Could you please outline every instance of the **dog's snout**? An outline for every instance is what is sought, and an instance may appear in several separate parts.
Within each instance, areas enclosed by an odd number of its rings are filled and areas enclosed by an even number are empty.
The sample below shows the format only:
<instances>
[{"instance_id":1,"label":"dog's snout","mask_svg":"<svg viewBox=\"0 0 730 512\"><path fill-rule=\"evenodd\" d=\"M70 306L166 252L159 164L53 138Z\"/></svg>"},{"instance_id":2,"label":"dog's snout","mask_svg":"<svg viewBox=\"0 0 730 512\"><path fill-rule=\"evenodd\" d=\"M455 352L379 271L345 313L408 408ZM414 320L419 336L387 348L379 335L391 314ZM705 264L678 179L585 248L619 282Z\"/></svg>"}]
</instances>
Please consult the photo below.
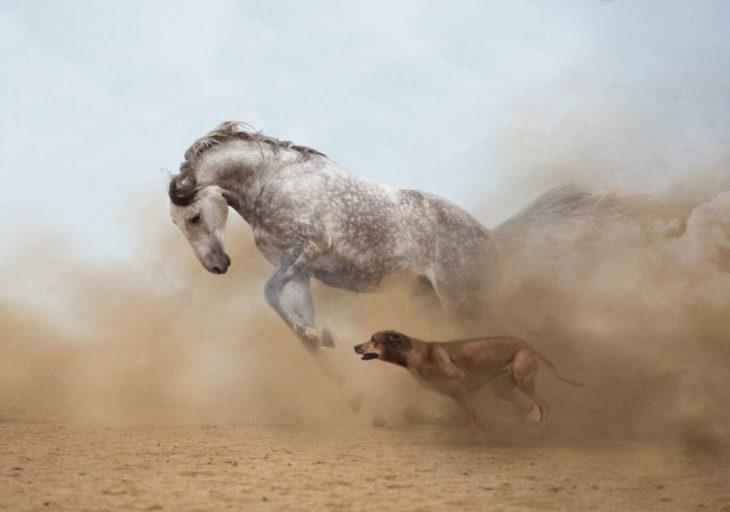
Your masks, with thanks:
<instances>
[{"instance_id":1,"label":"dog's snout","mask_svg":"<svg viewBox=\"0 0 730 512\"><path fill-rule=\"evenodd\" d=\"M354 349L357 354L362 354L362 350L361 345L356 345L355 344Z\"/></svg>"}]
</instances>

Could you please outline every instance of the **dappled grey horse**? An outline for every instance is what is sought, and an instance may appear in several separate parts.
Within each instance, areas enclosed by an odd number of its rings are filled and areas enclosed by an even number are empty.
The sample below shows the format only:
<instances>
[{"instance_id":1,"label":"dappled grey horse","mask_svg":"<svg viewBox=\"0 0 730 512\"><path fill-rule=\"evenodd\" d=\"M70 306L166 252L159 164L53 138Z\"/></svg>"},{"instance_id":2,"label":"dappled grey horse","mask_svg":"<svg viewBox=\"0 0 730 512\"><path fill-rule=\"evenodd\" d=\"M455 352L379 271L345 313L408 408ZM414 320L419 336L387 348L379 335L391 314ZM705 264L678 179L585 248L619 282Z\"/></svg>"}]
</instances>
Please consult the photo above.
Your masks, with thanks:
<instances>
[{"instance_id":1,"label":"dappled grey horse","mask_svg":"<svg viewBox=\"0 0 730 512\"><path fill-rule=\"evenodd\" d=\"M265 299L304 343L328 376L346 390L351 406L359 408L361 397L347 386L343 377L324 356L320 346L334 346L329 330L322 326L316 328L310 285L312 278L334 287L360 292L372 291L393 277L431 288L446 311L467 318L485 314L498 274L496 247L491 232L460 207L431 194L389 187L349 173L318 151L253 132L242 122L224 122L188 148L179 173L169 181L170 213L175 224L182 230L203 266L212 273L224 274L231 262L224 250L224 231L229 205L250 224L257 248L275 268L265 286ZM539 225L555 214L569 216L589 213L596 203L588 194L560 188L541 197L516 216L494 229L494 233L518 232L533 224Z\"/></svg>"}]
</instances>

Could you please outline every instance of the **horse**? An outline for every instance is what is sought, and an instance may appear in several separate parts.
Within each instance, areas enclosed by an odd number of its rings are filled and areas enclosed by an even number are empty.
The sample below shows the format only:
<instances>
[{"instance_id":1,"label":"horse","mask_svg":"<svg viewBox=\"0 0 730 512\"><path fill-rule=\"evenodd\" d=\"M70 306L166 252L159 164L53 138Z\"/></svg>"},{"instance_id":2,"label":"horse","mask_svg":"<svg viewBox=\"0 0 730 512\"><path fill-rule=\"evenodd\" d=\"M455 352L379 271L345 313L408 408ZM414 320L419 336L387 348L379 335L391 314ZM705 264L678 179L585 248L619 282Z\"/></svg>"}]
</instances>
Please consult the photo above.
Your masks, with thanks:
<instances>
[{"instance_id":1,"label":"horse","mask_svg":"<svg viewBox=\"0 0 730 512\"><path fill-rule=\"evenodd\" d=\"M315 326L310 282L313 278L332 287L358 292L372 292L392 277L412 283L414 287L429 287L445 311L463 318L477 318L487 312L499 275L499 259L495 240L505 244L536 225L541 226L563 218L595 216L596 210L621 211L624 203L570 189L553 189L491 232L465 210L433 194L387 186L348 172L321 152L259 133L246 123L230 121L222 123L188 147L178 175L172 175L169 183L170 215L189 242L201 265L214 274L225 274L231 261L224 249L224 230L230 206L250 225L257 249L275 267L264 288L265 299L311 353L329 378L344 390L353 409L360 409L362 394L347 384L342 374L327 360L320 347L334 347L334 339L327 326Z\"/></svg>"}]
</instances>

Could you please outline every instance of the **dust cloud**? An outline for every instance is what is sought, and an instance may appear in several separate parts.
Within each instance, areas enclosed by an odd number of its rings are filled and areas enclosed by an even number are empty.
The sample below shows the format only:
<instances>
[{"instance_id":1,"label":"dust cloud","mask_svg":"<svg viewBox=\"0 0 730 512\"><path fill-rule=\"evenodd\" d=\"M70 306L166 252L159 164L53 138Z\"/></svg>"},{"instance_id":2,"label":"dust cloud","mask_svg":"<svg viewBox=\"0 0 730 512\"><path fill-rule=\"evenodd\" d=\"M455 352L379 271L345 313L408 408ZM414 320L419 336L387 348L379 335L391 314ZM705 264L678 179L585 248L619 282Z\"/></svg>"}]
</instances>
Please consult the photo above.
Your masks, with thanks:
<instances>
[{"instance_id":1,"label":"dust cloud","mask_svg":"<svg viewBox=\"0 0 730 512\"><path fill-rule=\"evenodd\" d=\"M0 332L0 420L51 418L85 422L185 421L368 422L374 413L398 423L416 407L428 417L446 402L419 387L403 369L376 362L360 362L351 347L381 328L396 328L425 339L446 339L459 334L458 326L448 325L443 315L409 299L399 291L362 296L314 284L318 322L331 326L338 346L326 353L367 394L365 412L352 414L341 394L320 375L314 362L263 299L263 285L271 269L254 248L248 226L233 215L227 229L227 249L234 263L225 277L204 272L181 235L169 221L163 198L143 200L133 217L139 236L134 258L100 262L89 261L58 237L31 226L13 242L13 257L3 266ZM501 258L502 283L488 333L522 336L549 357L566 377L585 382L583 390L567 386L543 370L538 382L542 393L552 405L551 428L571 439L633 438L674 440L689 449L713 451L727 441L730 397L730 196L730 181L712 168L713 179L702 179L701 173L670 186L661 197L666 213L650 223L612 222L587 226L579 233L545 248L543 236L528 239ZM485 391L480 399L483 416L509 423L509 408Z\"/></svg>"},{"instance_id":2,"label":"dust cloud","mask_svg":"<svg viewBox=\"0 0 730 512\"><path fill-rule=\"evenodd\" d=\"M289 421L322 416L339 397L320 376L310 358L263 300L263 284L270 270L243 231L248 228L239 220L230 221L228 248L234 263L228 275L222 278L203 271L189 247L166 216L164 201L138 206L139 244L133 259L114 262L89 262L57 238L31 228L32 240L25 234L13 244L18 248L13 261L3 268L4 294L0 332L0 417L47 415L79 421L122 421L220 418Z\"/></svg>"}]
</instances>

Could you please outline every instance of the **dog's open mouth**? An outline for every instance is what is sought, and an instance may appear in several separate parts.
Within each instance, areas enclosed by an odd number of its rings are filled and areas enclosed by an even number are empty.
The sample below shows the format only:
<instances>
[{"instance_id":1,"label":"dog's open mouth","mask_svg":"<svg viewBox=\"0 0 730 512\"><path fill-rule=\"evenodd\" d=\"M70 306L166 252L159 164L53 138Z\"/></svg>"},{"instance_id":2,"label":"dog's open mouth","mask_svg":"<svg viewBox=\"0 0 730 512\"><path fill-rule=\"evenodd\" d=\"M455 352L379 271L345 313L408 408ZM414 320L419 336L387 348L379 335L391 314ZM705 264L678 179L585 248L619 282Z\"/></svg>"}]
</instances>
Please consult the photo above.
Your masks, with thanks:
<instances>
[{"instance_id":1,"label":"dog's open mouth","mask_svg":"<svg viewBox=\"0 0 730 512\"><path fill-rule=\"evenodd\" d=\"M368 360L375 359L379 357L378 354L374 353L367 353L363 355L361 359L364 360Z\"/></svg>"}]
</instances>

